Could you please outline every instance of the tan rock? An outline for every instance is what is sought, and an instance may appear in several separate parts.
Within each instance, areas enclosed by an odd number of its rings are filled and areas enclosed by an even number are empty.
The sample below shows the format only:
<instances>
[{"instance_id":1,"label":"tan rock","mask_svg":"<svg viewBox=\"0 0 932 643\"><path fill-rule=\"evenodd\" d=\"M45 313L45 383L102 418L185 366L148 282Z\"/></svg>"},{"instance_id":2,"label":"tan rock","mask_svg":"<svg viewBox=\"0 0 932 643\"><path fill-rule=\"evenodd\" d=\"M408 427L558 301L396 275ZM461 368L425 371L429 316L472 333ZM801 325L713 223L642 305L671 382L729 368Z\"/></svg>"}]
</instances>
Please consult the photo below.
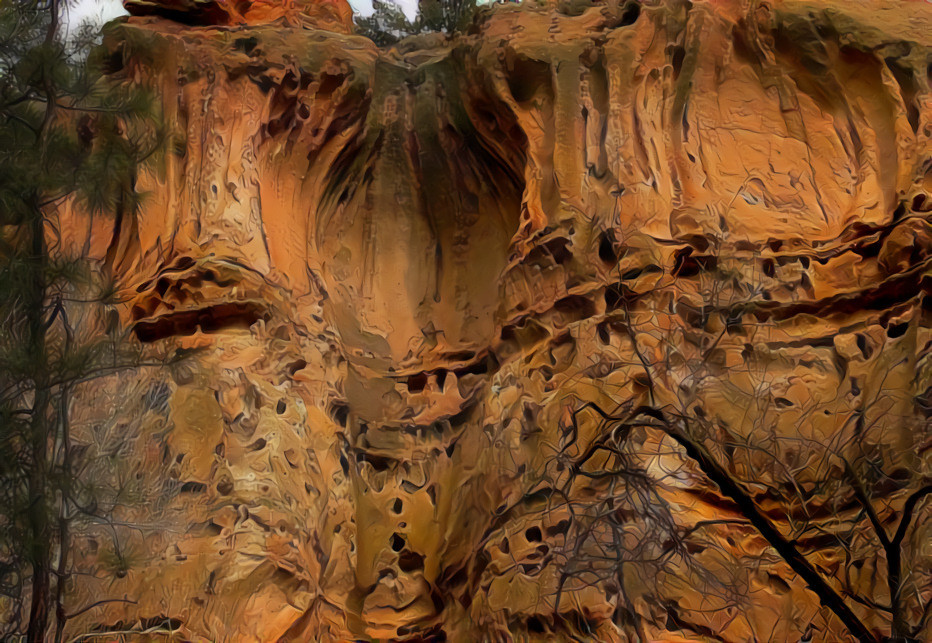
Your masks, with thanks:
<instances>
[{"instance_id":1,"label":"tan rock","mask_svg":"<svg viewBox=\"0 0 932 643\"><path fill-rule=\"evenodd\" d=\"M109 524L83 524L69 610L114 597L68 621L72 636L121 623L134 630L163 618L192 638L239 641L444 640L854 640L849 630L675 436L686 436L714 461L874 636L891 636L890 600L887 552L865 509L870 506L892 539L911 493L929 483L932 392L929 255L932 151L932 5L922 2L669 2L499 5L482 11L468 35L410 40L386 51L349 32L343 5L127 2L134 16L107 34L115 81L155 87L177 143L160 167L143 170L136 186L151 196L93 244L128 294L121 321L153 355L194 356L89 386L75 430L102 472L106 440L124 435L119 461L140 475L134 494L113 499ZM932 637L921 607L932 601L928 556L932 511L920 502L901 546L904 573L899 613L917 641ZM137 400L107 420L107 400Z\"/></svg>"}]
</instances>

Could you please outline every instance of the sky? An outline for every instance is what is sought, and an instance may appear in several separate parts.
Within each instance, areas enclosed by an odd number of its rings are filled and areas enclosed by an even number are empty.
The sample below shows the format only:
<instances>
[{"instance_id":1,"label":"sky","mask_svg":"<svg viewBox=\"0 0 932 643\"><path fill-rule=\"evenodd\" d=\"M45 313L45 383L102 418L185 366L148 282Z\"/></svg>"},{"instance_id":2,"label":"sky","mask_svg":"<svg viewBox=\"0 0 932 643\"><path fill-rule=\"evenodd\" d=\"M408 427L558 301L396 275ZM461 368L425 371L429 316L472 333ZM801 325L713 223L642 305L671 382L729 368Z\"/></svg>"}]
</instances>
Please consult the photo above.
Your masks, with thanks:
<instances>
[{"instance_id":1,"label":"sky","mask_svg":"<svg viewBox=\"0 0 932 643\"><path fill-rule=\"evenodd\" d=\"M68 24L76 26L89 20L96 24L101 25L113 18L125 14L120 0L75 0L68 9ZM362 15L369 15L372 11L371 0L348 0L354 11ZM395 0L410 20L415 17L417 9L417 0Z\"/></svg>"}]
</instances>

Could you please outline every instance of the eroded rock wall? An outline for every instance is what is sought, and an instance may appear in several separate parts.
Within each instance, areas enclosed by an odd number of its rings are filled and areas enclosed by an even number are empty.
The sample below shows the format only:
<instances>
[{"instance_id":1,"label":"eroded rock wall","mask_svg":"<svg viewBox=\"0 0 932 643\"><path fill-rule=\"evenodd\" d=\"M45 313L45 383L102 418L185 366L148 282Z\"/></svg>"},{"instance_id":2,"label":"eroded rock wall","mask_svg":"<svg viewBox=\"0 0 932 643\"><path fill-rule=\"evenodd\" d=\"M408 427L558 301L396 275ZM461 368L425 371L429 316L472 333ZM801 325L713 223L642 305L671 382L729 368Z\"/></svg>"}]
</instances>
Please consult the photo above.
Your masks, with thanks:
<instances>
[{"instance_id":1,"label":"eroded rock wall","mask_svg":"<svg viewBox=\"0 0 932 643\"><path fill-rule=\"evenodd\" d=\"M716 459L841 595L877 637L890 633L889 602L886 559L857 494L858 485L892 534L907 497L929 476L929 266L932 187L931 11L927 3L670 2L501 6L483 12L466 35L416 37L386 51L338 26L341 7L285 14L212 3L127 3L139 15L107 29L111 78L156 87L172 132L164 163L139 174L143 205L95 232L95 246L129 297L121 321L154 357L171 362L98 382L84 391L75 428L87 462L112 462L94 475L109 497L75 540L74 609L103 600L68 622L72 632L171 625L188 638L214 640L786 640L843 640L848 630L768 544L743 513L645 413L674 422ZM901 550L910 572L902 612L917 638L931 636L920 612L929 601L929 511L920 503Z\"/></svg>"}]
</instances>

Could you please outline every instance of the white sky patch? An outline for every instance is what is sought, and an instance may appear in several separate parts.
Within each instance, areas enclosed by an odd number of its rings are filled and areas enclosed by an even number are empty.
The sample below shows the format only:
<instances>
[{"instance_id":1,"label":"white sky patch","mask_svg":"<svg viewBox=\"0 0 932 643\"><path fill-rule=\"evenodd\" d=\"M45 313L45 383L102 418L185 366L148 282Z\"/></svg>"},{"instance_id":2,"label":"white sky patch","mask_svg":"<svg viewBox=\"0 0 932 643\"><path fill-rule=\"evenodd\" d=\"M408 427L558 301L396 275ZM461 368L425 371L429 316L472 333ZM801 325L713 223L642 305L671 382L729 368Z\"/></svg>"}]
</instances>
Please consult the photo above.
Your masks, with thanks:
<instances>
[{"instance_id":1,"label":"white sky patch","mask_svg":"<svg viewBox=\"0 0 932 643\"><path fill-rule=\"evenodd\" d=\"M113 19L126 13L119 0L77 0L66 4L65 9L65 19L69 28L79 27L82 23L89 22L98 27Z\"/></svg>"},{"instance_id":2,"label":"white sky patch","mask_svg":"<svg viewBox=\"0 0 932 643\"><path fill-rule=\"evenodd\" d=\"M127 15L120 0L75 0L68 3L67 14L67 21L70 27L76 27L84 22L88 21L98 27L118 16ZM367 16L373 12L372 0L349 0L350 5L358 15ZM396 4L398 4L409 20L413 20L417 13L417 0L397 0Z\"/></svg>"},{"instance_id":3,"label":"white sky patch","mask_svg":"<svg viewBox=\"0 0 932 643\"><path fill-rule=\"evenodd\" d=\"M396 2L401 8L408 20L413 22L417 15L418 4L417 0L399 0ZM354 11L356 10L354 5Z\"/></svg>"}]
</instances>

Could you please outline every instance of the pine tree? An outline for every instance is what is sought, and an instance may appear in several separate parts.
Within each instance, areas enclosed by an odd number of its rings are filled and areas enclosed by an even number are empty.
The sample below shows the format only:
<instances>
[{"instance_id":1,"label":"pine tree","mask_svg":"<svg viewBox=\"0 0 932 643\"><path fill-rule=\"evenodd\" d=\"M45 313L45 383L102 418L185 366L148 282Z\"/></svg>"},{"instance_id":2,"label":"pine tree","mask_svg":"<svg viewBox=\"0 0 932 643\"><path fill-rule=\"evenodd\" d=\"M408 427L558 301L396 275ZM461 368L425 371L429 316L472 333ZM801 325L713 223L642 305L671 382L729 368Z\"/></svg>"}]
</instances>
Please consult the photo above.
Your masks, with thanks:
<instances>
[{"instance_id":1,"label":"pine tree","mask_svg":"<svg viewBox=\"0 0 932 643\"><path fill-rule=\"evenodd\" d=\"M417 22L422 32L437 32L452 33L466 29L474 16L477 7L476 0L419 0Z\"/></svg>"},{"instance_id":2,"label":"pine tree","mask_svg":"<svg viewBox=\"0 0 932 643\"><path fill-rule=\"evenodd\" d=\"M380 47L392 45L404 38L419 33L418 28L410 22L397 4L391 0L373 0L373 13L369 16L355 18L357 33L367 37Z\"/></svg>"},{"instance_id":3,"label":"pine tree","mask_svg":"<svg viewBox=\"0 0 932 643\"><path fill-rule=\"evenodd\" d=\"M0 570L0 589L7 602L0 607L12 621L10 633L25 630L28 642L45 641L53 614L59 641L66 616L62 604L63 587L67 579L68 507L72 487L71 452L68 422L70 390L79 383L120 363L118 343L106 335L82 336L73 317L85 315L88 305L104 305L112 293L87 259L88 242L75 249L58 225L58 213L65 210L80 211L88 219L134 208L133 174L137 165L159 147L157 121L151 113L152 100L141 91L107 86L87 39L67 40L62 36L61 0L8 0L0 4L0 454ZM28 591L28 617L24 616Z\"/></svg>"},{"instance_id":4,"label":"pine tree","mask_svg":"<svg viewBox=\"0 0 932 643\"><path fill-rule=\"evenodd\" d=\"M369 38L377 45L381 47L392 45L409 36L433 32L453 33L465 30L472 20L477 8L476 0L418 0L418 14L413 21L409 21L399 6L392 0L373 0L373 13L366 17L356 17L356 32Z\"/></svg>"}]
</instances>

